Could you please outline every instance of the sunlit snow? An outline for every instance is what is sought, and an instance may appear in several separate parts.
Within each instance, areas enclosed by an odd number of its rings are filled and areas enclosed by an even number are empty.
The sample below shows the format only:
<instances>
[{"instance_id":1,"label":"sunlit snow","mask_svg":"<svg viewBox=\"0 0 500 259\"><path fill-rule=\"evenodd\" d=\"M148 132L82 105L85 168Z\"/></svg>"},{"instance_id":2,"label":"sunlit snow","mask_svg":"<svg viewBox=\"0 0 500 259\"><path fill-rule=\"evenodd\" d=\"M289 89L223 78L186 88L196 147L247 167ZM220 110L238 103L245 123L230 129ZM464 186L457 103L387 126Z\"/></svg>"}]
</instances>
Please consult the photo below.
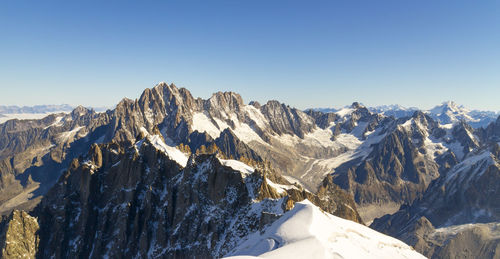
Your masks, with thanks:
<instances>
[{"instance_id":1,"label":"sunlit snow","mask_svg":"<svg viewBox=\"0 0 500 259\"><path fill-rule=\"evenodd\" d=\"M263 258L425 258L403 242L375 231L363 225L331 215L322 211L310 202L306 200L295 204L292 210L287 212L264 231L251 234L226 256L247 256Z\"/></svg>"},{"instance_id":2,"label":"sunlit snow","mask_svg":"<svg viewBox=\"0 0 500 259\"><path fill-rule=\"evenodd\" d=\"M243 173L243 176L245 176L254 172L255 169L247 165L242 162L234 160L229 160L219 159L220 162L225 166L231 167L233 169L242 173Z\"/></svg>"}]
</instances>

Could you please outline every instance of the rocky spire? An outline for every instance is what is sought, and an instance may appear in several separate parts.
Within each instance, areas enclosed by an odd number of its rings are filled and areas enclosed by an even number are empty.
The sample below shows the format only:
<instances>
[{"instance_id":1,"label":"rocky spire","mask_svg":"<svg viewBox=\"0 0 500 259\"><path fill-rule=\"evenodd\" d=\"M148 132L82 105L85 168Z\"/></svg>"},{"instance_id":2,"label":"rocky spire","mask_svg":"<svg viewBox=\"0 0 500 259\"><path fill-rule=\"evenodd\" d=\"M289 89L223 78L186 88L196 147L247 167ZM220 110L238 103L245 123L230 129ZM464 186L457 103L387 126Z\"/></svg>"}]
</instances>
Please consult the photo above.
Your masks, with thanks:
<instances>
[{"instance_id":1,"label":"rocky spire","mask_svg":"<svg viewBox=\"0 0 500 259\"><path fill-rule=\"evenodd\" d=\"M5 259L24 258L34 258L38 250L39 238L37 231L40 229L36 218L33 217L24 211L14 210L10 215L0 222L0 257Z\"/></svg>"}]
</instances>

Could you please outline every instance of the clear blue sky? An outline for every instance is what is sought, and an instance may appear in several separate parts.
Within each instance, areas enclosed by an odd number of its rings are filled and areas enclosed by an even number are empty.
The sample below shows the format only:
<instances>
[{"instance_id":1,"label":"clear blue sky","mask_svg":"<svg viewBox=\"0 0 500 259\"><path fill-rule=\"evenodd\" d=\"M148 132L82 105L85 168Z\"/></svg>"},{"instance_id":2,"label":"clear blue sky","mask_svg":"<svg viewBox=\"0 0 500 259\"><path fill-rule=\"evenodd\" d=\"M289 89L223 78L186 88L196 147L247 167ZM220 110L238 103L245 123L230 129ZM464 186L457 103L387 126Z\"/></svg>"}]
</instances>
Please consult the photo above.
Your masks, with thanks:
<instances>
[{"instance_id":1,"label":"clear blue sky","mask_svg":"<svg viewBox=\"0 0 500 259\"><path fill-rule=\"evenodd\" d=\"M276 99L299 108L316 107L338 107L358 101L368 105L398 104L427 108L446 100L453 100L470 108L500 110L500 1L412 1L406 0L324 1L128 1L0 1L0 104L12 105L55 104L65 103L92 106L115 105L122 97L137 98L144 89L164 80L188 88L194 95L205 98L215 91L234 91L240 93L246 101Z\"/></svg>"}]
</instances>

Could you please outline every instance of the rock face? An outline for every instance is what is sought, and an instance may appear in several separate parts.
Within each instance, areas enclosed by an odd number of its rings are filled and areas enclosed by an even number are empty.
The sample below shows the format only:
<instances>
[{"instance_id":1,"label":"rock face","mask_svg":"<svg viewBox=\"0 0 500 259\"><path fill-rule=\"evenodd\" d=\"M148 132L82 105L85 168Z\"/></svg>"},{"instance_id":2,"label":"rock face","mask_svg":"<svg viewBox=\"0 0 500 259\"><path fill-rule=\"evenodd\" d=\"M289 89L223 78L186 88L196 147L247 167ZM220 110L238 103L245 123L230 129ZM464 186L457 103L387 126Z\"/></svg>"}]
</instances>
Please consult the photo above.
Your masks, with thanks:
<instances>
[{"instance_id":1,"label":"rock face","mask_svg":"<svg viewBox=\"0 0 500 259\"><path fill-rule=\"evenodd\" d=\"M186 143L195 131L200 128L204 131L208 121L213 130L209 129L208 134L213 133L212 139L227 138L216 143L229 155L240 156L240 150L245 156L258 161L260 157L254 152L243 146L243 142L230 139L233 133L227 132L220 136L221 132L228 128L233 130L243 125L243 130L264 139L269 139L271 135L289 133L302 136L315 127L310 118L300 111L272 101L261 107L259 112L252 106L245 106L240 95L230 92L219 92L206 100L193 98L189 91L183 88L179 89L174 85L162 83L151 89L146 89L138 100L123 99L114 110L99 113L78 106L69 114L54 114L40 120L12 120L0 125L0 208L0 214L5 214L24 203L26 208L31 208L37 204L18 197L43 195L55 182L63 169L67 167L72 159L85 152L92 143L103 143L111 141L132 143L144 127L149 133L159 129L173 144ZM259 119L270 120L269 124L263 124ZM16 202L6 203L15 198Z\"/></svg>"},{"instance_id":2,"label":"rock face","mask_svg":"<svg viewBox=\"0 0 500 259\"><path fill-rule=\"evenodd\" d=\"M138 100L124 99L112 110L102 113L98 113L79 106L69 114L55 114L39 120L18 121L14 120L0 125L0 214L8 214L13 208L32 209L40 200L41 196L45 194L72 160L87 151L93 143L106 143L111 142L132 144L143 129L150 133L160 133L169 144L189 146L189 152L202 153L215 150L226 158L245 159L247 163L268 161L273 168L283 174L292 176L312 191L316 191L324 176L323 172L318 178L316 173L330 169L322 167L310 169L309 176L303 179L299 176L313 157L320 158L338 155L344 148L330 148L307 135L318 129L316 119L301 111L275 101L270 101L264 105L246 105L238 94L230 92L218 92L206 100L192 97L189 90L162 83L151 89L146 89ZM322 125L326 133L331 132L327 124L339 116L327 114ZM349 122L351 126L368 112L363 110L359 115L355 112ZM292 143L288 139L293 138Z\"/></svg>"},{"instance_id":3,"label":"rock face","mask_svg":"<svg viewBox=\"0 0 500 259\"><path fill-rule=\"evenodd\" d=\"M39 241L38 233L37 232L39 228L36 218L32 217L25 212L24 211L14 210L9 216L4 218L0 223L0 257L5 259L14 258L35 258L38 249Z\"/></svg>"},{"instance_id":4,"label":"rock face","mask_svg":"<svg viewBox=\"0 0 500 259\"><path fill-rule=\"evenodd\" d=\"M210 153L217 152L226 158L245 159L245 163L265 162L281 174L294 180L312 192L317 192L328 173L332 174L333 182L353 195L365 221L369 222L375 217L394 212L402 203L408 203L421 196L431 181L462 159L470 150L478 147L478 141L473 135L475 131L464 123L455 125L452 129L445 128L421 112L416 112L413 117L397 119L373 113L358 103L334 113L324 113L316 111L303 112L276 101L270 101L263 105L256 103L245 105L240 95L232 92L217 92L208 99L194 98L189 91L171 84L161 83L150 89L146 89L137 100L124 99L114 109L100 114L79 106L69 115L52 115L42 120L12 121L0 125L0 214L6 214L14 208L32 209L73 159L86 152L92 143L114 142L132 144L143 130L150 133L160 133L169 145L178 146L188 153ZM480 138L494 129L476 133ZM434 149L428 149L429 142Z\"/></svg>"},{"instance_id":5,"label":"rock face","mask_svg":"<svg viewBox=\"0 0 500 259\"><path fill-rule=\"evenodd\" d=\"M409 206L404 206L394 214L385 216L375 220L371 227L377 230L401 239L411 245L421 252L430 257L479 256L483 258L496 258L500 256L498 246L500 240L498 236L499 230L497 226L500 221L500 188L500 160L496 151L500 148L496 142L490 148L485 147L470 152L463 161L451 168L448 172L437 179L431 184L422 197ZM476 238L482 242L472 242ZM486 225L477 223L491 224Z\"/></svg>"},{"instance_id":6,"label":"rock face","mask_svg":"<svg viewBox=\"0 0 500 259\"><path fill-rule=\"evenodd\" d=\"M186 257L191 254L200 257L220 257L230 250L240 239L270 224L300 201L307 199L326 212L358 222L370 222L376 217L372 227L402 239L428 255L454 255L458 246L475 236L483 240L496 240L494 234L477 234L495 232L493 227L479 227L466 235L440 234L440 229L471 223L491 224L499 221L499 191L500 119L485 128L475 129L463 121L444 126L425 113L416 110L411 117L396 118L374 113L358 103L332 113L298 110L276 101L270 101L263 105L255 102L246 105L240 95L232 92L219 92L206 99L194 98L188 90L163 83L145 90L138 100L123 99L115 109L100 113L79 106L68 114L54 114L40 120L12 120L0 125L0 214L9 215L15 209L26 209L40 220L40 257L70 258L75 257ZM497 244L488 242L488 249Z\"/></svg>"},{"instance_id":7,"label":"rock face","mask_svg":"<svg viewBox=\"0 0 500 259\"><path fill-rule=\"evenodd\" d=\"M78 106L71 114L54 114L40 120L12 120L0 125L0 214L7 214L15 208L31 209L40 200L35 198L43 194L53 185L60 175L60 171L67 167L71 159L86 151L92 143L102 141L101 136L104 132L104 126L108 121L108 115L104 113L99 114Z\"/></svg>"},{"instance_id":8,"label":"rock face","mask_svg":"<svg viewBox=\"0 0 500 259\"><path fill-rule=\"evenodd\" d=\"M465 158L472 151L486 145L488 141L481 141L480 130L475 130L465 122L461 122L454 125L441 125L422 112L415 112L412 117L392 120L386 118L381 120L375 130L360 147L362 152L354 155L352 160L346 162L335 169L334 182L352 193L364 220L369 222L373 218L397 211L402 204L411 203L416 199L420 199L432 181L445 174L454 166ZM374 137L379 139L371 141Z\"/></svg>"},{"instance_id":9,"label":"rock face","mask_svg":"<svg viewBox=\"0 0 500 259\"><path fill-rule=\"evenodd\" d=\"M489 224L477 224L440 229L433 233L430 237L436 244L434 252L432 254L432 258L500 258L500 252L499 223L491 223Z\"/></svg>"},{"instance_id":10,"label":"rock face","mask_svg":"<svg viewBox=\"0 0 500 259\"><path fill-rule=\"evenodd\" d=\"M440 158L440 176L431 183L422 196L411 203L404 205L394 214L375 219L371 227L376 230L398 238L415 247L418 251L431 258L500 258L500 231L498 227L500 220L500 184L500 147L498 143L498 120L486 128L472 131L471 127L462 122L457 124L446 133L435 130L436 136L445 139L450 144L452 138L461 145L449 145L450 149Z\"/></svg>"},{"instance_id":11,"label":"rock face","mask_svg":"<svg viewBox=\"0 0 500 259\"><path fill-rule=\"evenodd\" d=\"M326 211L355 221L360 219L352 199L342 190L326 184L319 196L292 185L275 173L263 168L255 170L236 160L223 160L209 154L192 155L186 163L173 153L165 152L157 137L148 136L128 148L114 143L93 146L85 157L73 160L69 168L61 177L57 184L49 191L35 211L41 221L39 256L61 258L74 257L99 258L103 256L118 257L219 257L225 254L242 238L279 218L295 202L309 197L321 204ZM325 196L332 201L326 203Z\"/></svg>"},{"instance_id":12,"label":"rock face","mask_svg":"<svg viewBox=\"0 0 500 259\"><path fill-rule=\"evenodd\" d=\"M408 203L421 196L431 181L439 176L438 166L432 154L427 153L426 140L438 126L433 120L421 113L417 113L411 118L384 124L385 128L380 129L380 141L371 145L371 149L367 155L357 158L338 167L334 176L334 182L352 193L356 202L364 212L366 221L370 221L375 216L379 216L389 212L394 208L397 209L402 203ZM379 208L376 212L372 211L374 207Z\"/></svg>"}]
</instances>

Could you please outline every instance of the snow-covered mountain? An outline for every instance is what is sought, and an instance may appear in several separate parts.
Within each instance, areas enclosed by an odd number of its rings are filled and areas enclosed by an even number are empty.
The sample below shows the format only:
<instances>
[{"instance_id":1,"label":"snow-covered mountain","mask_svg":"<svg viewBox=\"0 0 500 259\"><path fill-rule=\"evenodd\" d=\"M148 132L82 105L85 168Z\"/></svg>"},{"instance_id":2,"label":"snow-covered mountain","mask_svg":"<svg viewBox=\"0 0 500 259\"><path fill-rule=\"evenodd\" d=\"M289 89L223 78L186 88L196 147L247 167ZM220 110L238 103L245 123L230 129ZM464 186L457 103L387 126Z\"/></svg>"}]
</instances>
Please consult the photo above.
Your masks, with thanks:
<instances>
[{"instance_id":1,"label":"snow-covered mountain","mask_svg":"<svg viewBox=\"0 0 500 259\"><path fill-rule=\"evenodd\" d=\"M138 257L143 258L217 258L227 253L249 234L261 230L279 218L297 202L308 199L325 211L344 217L356 212L352 199L344 200L341 190L328 185L315 195L290 183L261 163L255 163L252 167L240 161L224 158L222 154L190 154L166 143L161 133L150 134L143 128L140 137L131 145L121 145L117 143L93 145L88 154L72 161L69 168L45 197L35 211L40 223L40 253L42 257L49 257L122 258Z\"/></svg>"},{"instance_id":2,"label":"snow-covered mountain","mask_svg":"<svg viewBox=\"0 0 500 259\"><path fill-rule=\"evenodd\" d=\"M414 112L419 110L418 108L414 107L410 107L408 108L400 105L394 104L396 105L385 105L373 107L369 107L368 109L373 112L382 114L386 116L393 116L396 118L408 117L412 116Z\"/></svg>"},{"instance_id":3,"label":"snow-covered mountain","mask_svg":"<svg viewBox=\"0 0 500 259\"><path fill-rule=\"evenodd\" d=\"M271 225L260 231L247 236L229 253L227 258L245 258L244 256L264 258L380 258L426 258L410 247L397 239L386 236L360 224L340 218L324 212L307 200L295 204L294 208L286 213Z\"/></svg>"},{"instance_id":4,"label":"snow-covered mountain","mask_svg":"<svg viewBox=\"0 0 500 259\"><path fill-rule=\"evenodd\" d=\"M446 158L448 170L444 170L440 177L432 182L421 198L410 204L405 205L392 215L386 215L375 220L370 227L398 238L413 246L427 256L431 257L460 257L497 258L500 239L498 226L500 221L500 192L500 141L500 117L496 122L489 125L486 130L477 131L484 143L479 145L471 143L469 151L456 161L451 157ZM469 240L478 240L473 243Z\"/></svg>"},{"instance_id":5,"label":"snow-covered mountain","mask_svg":"<svg viewBox=\"0 0 500 259\"><path fill-rule=\"evenodd\" d=\"M447 101L429 110L421 110L442 124L452 124L464 120L474 128L485 127L492 122L494 122L500 114L499 112L490 111L470 110L461 105L459 105L452 101ZM418 108L414 107L407 108L400 105L383 105L385 106L369 107L371 111L389 116L393 116L399 118L411 116L414 112L419 110Z\"/></svg>"},{"instance_id":6,"label":"snow-covered mountain","mask_svg":"<svg viewBox=\"0 0 500 259\"><path fill-rule=\"evenodd\" d=\"M492 122L494 122L499 115L499 113L488 111L480 111L476 110L472 111L466 108L451 101L447 101L433 108L428 111L430 115L441 123L444 124L456 123L457 122L463 120L465 121L475 128L481 127L485 127Z\"/></svg>"},{"instance_id":7,"label":"snow-covered mountain","mask_svg":"<svg viewBox=\"0 0 500 259\"><path fill-rule=\"evenodd\" d=\"M338 109L334 108L315 108L312 110L319 111L325 113L334 113L343 108Z\"/></svg>"},{"instance_id":8,"label":"snow-covered mountain","mask_svg":"<svg viewBox=\"0 0 500 259\"><path fill-rule=\"evenodd\" d=\"M46 105L24 106L6 106L0 105L0 114L41 114L61 112L69 112L73 110L75 108L72 106L67 104L63 104L61 105Z\"/></svg>"},{"instance_id":9,"label":"snow-covered mountain","mask_svg":"<svg viewBox=\"0 0 500 259\"><path fill-rule=\"evenodd\" d=\"M492 166L475 166L470 159L500 140L500 121L475 129L464 120L444 124L429 112L411 111L410 115L399 118L386 115L392 107L385 107L383 112L374 112L359 103L330 112L312 110L302 111L272 100L262 105L256 102L245 103L239 94L231 92L217 92L207 99L193 97L189 91L171 84L161 83L150 89L146 89L137 100L123 99L114 109L99 113L80 106L70 113L52 114L38 120L12 120L0 125L0 214L8 215L14 209L27 210L38 218L40 230L26 233L40 233L40 252L48 257L58 255L65 257L97 257L105 255L120 257L160 256L185 257L190 252L202 256L220 257L227 254L250 234L258 230L261 236L270 224L278 220L297 202L307 199L326 212L352 221L370 223L374 218L381 217L376 225L405 226L409 219L402 217L402 222L383 221L394 219L383 215L397 213L412 204L439 199L428 192L440 193L439 185L460 165L472 164L466 171L483 183L494 182L495 173L484 174ZM437 205L456 203L456 207L468 213L476 208L484 208L484 201L480 199L479 207L466 198L477 191L459 177L453 177L453 183L445 186L447 202L437 203L427 210L455 224L467 222L454 220L443 211L454 211ZM115 217L123 220L114 228L109 224ZM496 211L500 206L492 201L487 210ZM481 181L485 174L493 178L488 181ZM448 114L444 108L439 113Z\"/></svg>"},{"instance_id":10,"label":"snow-covered mountain","mask_svg":"<svg viewBox=\"0 0 500 259\"><path fill-rule=\"evenodd\" d=\"M464 120L474 128L485 127L492 122L494 122L500 114L500 112L490 111L470 110L461 105L459 105L452 101L447 101L428 110L424 110L414 107L405 107L397 104L389 105L384 105L372 107L367 107L371 112L380 114L386 116L392 116L396 118L411 117L415 111L421 111L425 113L442 124L452 124ZM338 109L334 108L314 108L314 110L326 113L329 112L337 112L345 108Z\"/></svg>"},{"instance_id":11,"label":"snow-covered mountain","mask_svg":"<svg viewBox=\"0 0 500 259\"><path fill-rule=\"evenodd\" d=\"M0 124L8 120L15 119L24 120L37 119L41 119L51 114L62 113L68 113L72 111L76 107L66 104L60 105L46 105L24 106L4 106L0 105ZM108 108L104 107L99 107L95 108L88 108L100 112L104 111Z\"/></svg>"},{"instance_id":12,"label":"snow-covered mountain","mask_svg":"<svg viewBox=\"0 0 500 259\"><path fill-rule=\"evenodd\" d=\"M20 107L18 106L0 106L0 123L3 123L8 120L15 119L23 120L34 119L41 119L51 114L56 113L68 113L72 111L75 107L65 104L61 105L47 105L25 106Z\"/></svg>"},{"instance_id":13,"label":"snow-covered mountain","mask_svg":"<svg viewBox=\"0 0 500 259\"><path fill-rule=\"evenodd\" d=\"M43 174L46 165L50 165L53 171L62 171L81 150L87 150L92 143L123 142L132 142L145 129L149 132L160 131L169 144L187 146L192 151L216 145L226 156L253 161L266 161L291 182L300 184L313 192L317 191L326 176L332 175L333 181L353 195L365 221L370 222L374 217L393 212L402 204L411 202L423 193L431 180L439 176L442 152L437 155L427 147L427 142L446 150L451 149L459 159L472 148L478 145L471 129L449 125L445 127L417 112L415 119L397 119L372 112L358 102L332 113L313 111L303 112L276 101L270 101L263 105L255 102L246 105L237 93L217 93L206 100L195 98L185 89L162 83L151 89L146 89L138 100L123 99L115 109L105 113L96 113L80 106L70 114L62 116L51 116L37 122L21 121L6 123L3 127L4 132L17 127L15 133L2 136L0 154L8 166L3 172L7 200L23 194L23 184L29 176L42 187L54 182L58 175L47 176ZM15 179L16 171L28 170L23 179ZM33 129L37 131L41 138L31 138ZM395 140L403 145L394 145ZM13 167L8 161L14 161Z\"/></svg>"}]
</instances>

